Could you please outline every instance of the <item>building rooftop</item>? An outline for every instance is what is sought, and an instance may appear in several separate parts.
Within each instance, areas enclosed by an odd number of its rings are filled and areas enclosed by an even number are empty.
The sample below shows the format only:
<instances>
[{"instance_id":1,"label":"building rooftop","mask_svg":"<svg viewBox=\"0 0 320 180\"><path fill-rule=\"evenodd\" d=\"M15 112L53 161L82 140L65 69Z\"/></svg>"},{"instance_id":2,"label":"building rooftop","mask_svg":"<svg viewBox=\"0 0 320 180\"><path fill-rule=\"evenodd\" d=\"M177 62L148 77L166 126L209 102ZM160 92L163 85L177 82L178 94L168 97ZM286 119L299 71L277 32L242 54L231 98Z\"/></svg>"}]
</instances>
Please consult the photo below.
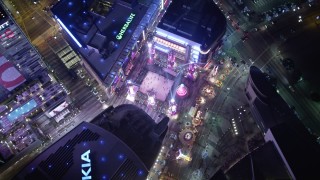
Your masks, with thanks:
<instances>
[{"instance_id":1,"label":"building rooftop","mask_svg":"<svg viewBox=\"0 0 320 180\"><path fill-rule=\"evenodd\" d=\"M265 74L258 68L255 66L251 66L250 69L250 76L255 86L259 91L261 93L256 93L259 95L263 95L263 97L259 96L261 98L269 99L268 98L268 97L272 97L276 95L277 94L275 88L271 86L271 85L268 81Z\"/></svg>"},{"instance_id":2,"label":"building rooftop","mask_svg":"<svg viewBox=\"0 0 320 180\"><path fill-rule=\"evenodd\" d=\"M145 179L148 171L142 162L133 151L113 134L93 124L85 122L83 122L37 157L13 179L80 179L85 176L83 171L94 179L120 179L125 177L129 177L132 179ZM87 167L92 169L88 171ZM82 166L86 164L89 166Z\"/></svg>"},{"instance_id":3,"label":"building rooftop","mask_svg":"<svg viewBox=\"0 0 320 180\"><path fill-rule=\"evenodd\" d=\"M40 56L21 30L17 24L9 17L9 13L0 3L0 33L2 34L0 37L1 44L0 45L0 101L2 101L13 95L15 91L13 91L14 89L19 91L18 89L22 87L23 84L26 84L30 81L37 79L49 78Z\"/></svg>"},{"instance_id":4,"label":"building rooftop","mask_svg":"<svg viewBox=\"0 0 320 180\"><path fill-rule=\"evenodd\" d=\"M255 150L250 153L238 162L230 169L224 174L228 179L290 179L290 175L288 174L287 169L285 165L277 151L272 142L267 142L262 146ZM218 178L212 178L212 180L218 180Z\"/></svg>"},{"instance_id":5,"label":"building rooftop","mask_svg":"<svg viewBox=\"0 0 320 180\"><path fill-rule=\"evenodd\" d=\"M79 2L76 0L62 0L53 7L52 11L62 26L70 32L69 36L71 36L79 47L84 47L79 50L82 55L86 58L88 63L101 79L105 79L107 75L115 64L120 54L124 49L136 27L138 26L141 20L147 11L148 7L139 3L135 0L130 1L112 0L107 1L97 0L86 0ZM92 50L90 47L94 48L96 50Z\"/></svg>"},{"instance_id":6,"label":"building rooftop","mask_svg":"<svg viewBox=\"0 0 320 180\"><path fill-rule=\"evenodd\" d=\"M258 68L254 66L250 66L250 77L252 80L253 85L253 89L258 98L253 101L254 108L258 111L263 121L263 131L266 132L269 128L286 121L299 121L299 120L292 110L288 105L276 91L276 90L270 83L267 79L265 74Z\"/></svg>"},{"instance_id":7,"label":"building rooftop","mask_svg":"<svg viewBox=\"0 0 320 180\"><path fill-rule=\"evenodd\" d=\"M1 24L5 21L6 21L8 17L5 11L2 7L1 5L0 8L0 24Z\"/></svg>"},{"instance_id":8,"label":"building rooftop","mask_svg":"<svg viewBox=\"0 0 320 180\"><path fill-rule=\"evenodd\" d=\"M93 119L92 123L84 122L80 124L37 157L22 170L14 179L80 179L85 176L89 175L94 179L130 179L134 180L145 179L160 150L163 139L167 129L168 117L157 124L141 109L133 105L121 105L115 108L110 107Z\"/></svg>"},{"instance_id":9,"label":"building rooftop","mask_svg":"<svg viewBox=\"0 0 320 180\"><path fill-rule=\"evenodd\" d=\"M220 40L224 34L226 30L226 19L222 13L212 0L191 1L179 0L174 0L169 7L166 12L158 26L160 28L188 39L201 44L201 51L207 51L211 49L215 42Z\"/></svg>"},{"instance_id":10,"label":"building rooftop","mask_svg":"<svg viewBox=\"0 0 320 180\"><path fill-rule=\"evenodd\" d=\"M112 110L112 113L102 114L94 119L92 122L102 127L111 132L128 145L140 158L144 163L148 169L153 165L154 161L153 157L156 157L162 144L162 141L167 130L168 117L164 119L157 125L152 118L141 109L136 106L128 104L124 104L117 107Z\"/></svg>"},{"instance_id":11,"label":"building rooftop","mask_svg":"<svg viewBox=\"0 0 320 180\"><path fill-rule=\"evenodd\" d=\"M277 125L271 128L270 129L265 138L266 140L270 140L270 136L272 133L273 141L278 145L276 145L280 150L290 167L296 179L310 179L314 178L319 179L320 177L318 170L319 169L320 155L320 145L316 142L316 138L308 132L308 131L301 123L297 122L288 122Z\"/></svg>"}]
</instances>

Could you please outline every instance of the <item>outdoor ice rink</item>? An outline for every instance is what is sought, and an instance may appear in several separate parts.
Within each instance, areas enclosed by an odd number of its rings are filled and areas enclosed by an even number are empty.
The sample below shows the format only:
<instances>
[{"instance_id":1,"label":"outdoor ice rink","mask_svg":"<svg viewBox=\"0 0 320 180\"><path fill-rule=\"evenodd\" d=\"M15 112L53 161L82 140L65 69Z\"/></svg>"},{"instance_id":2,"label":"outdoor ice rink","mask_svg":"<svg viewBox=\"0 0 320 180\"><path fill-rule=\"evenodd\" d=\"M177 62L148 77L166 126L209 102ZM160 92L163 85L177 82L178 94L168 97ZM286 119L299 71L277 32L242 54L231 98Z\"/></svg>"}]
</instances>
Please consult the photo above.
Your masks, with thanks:
<instances>
[{"instance_id":1,"label":"outdoor ice rink","mask_svg":"<svg viewBox=\"0 0 320 180\"><path fill-rule=\"evenodd\" d=\"M149 94L150 91L155 92L155 98L161 101L165 101L166 98L171 89L172 85L173 85L174 81L168 79L158 74L149 71L143 81L140 87L139 91L145 94Z\"/></svg>"}]
</instances>

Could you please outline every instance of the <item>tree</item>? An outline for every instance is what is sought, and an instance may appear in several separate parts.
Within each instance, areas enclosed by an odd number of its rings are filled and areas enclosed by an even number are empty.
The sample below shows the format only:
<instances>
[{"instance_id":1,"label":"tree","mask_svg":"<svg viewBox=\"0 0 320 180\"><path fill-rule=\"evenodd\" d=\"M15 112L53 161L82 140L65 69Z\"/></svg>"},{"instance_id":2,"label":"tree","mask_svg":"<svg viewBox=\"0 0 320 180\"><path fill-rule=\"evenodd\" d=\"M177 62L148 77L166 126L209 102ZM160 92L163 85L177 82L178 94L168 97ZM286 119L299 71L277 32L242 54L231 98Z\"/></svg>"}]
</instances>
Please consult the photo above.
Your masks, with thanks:
<instances>
[{"instance_id":1,"label":"tree","mask_svg":"<svg viewBox=\"0 0 320 180\"><path fill-rule=\"evenodd\" d=\"M302 72L298 69L296 69L296 71L295 69L291 75L291 79L290 77L291 84L294 84L298 82L302 77Z\"/></svg>"},{"instance_id":2,"label":"tree","mask_svg":"<svg viewBox=\"0 0 320 180\"><path fill-rule=\"evenodd\" d=\"M314 91L310 93L310 97L313 101L320 102L320 94L318 92L314 92Z\"/></svg>"}]
</instances>

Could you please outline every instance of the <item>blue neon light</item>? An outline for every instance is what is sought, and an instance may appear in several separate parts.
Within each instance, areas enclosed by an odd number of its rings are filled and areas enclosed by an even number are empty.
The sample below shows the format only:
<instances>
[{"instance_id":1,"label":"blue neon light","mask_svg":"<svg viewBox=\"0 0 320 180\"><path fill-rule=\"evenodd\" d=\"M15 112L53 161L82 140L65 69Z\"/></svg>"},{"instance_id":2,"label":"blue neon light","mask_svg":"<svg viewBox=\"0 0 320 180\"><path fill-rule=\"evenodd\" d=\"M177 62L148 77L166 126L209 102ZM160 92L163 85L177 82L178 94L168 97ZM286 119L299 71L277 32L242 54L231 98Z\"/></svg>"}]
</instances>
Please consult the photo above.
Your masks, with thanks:
<instances>
[{"instance_id":1,"label":"blue neon light","mask_svg":"<svg viewBox=\"0 0 320 180\"><path fill-rule=\"evenodd\" d=\"M139 170L138 173L139 176L142 176L144 174L143 170Z\"/></svg>"},{"instance_id":2,"label":"blue neon light","mask_svg":"<svg viewBox=\"0 0 320 180\"><path fill-rule=\"evenodd\" d=\"M170 51L167 49L165 49L156 45L154 46L156 50L157 49L163 52L168 53Z\"/></svg>"},{"instance_id":3,"label":"blue neon light","mask_svg":"<svg viewBox=\"0 0 320 180\"><path fill-rule=\"evenodd\" d=\"M187 44L187 43L177 38L171 36L167 36L167 38L174 41L184 45Z\"/></svg>"},{"instance_id":4,"label":"blue neon light","mask_svg":"<svg viewBox=\"0 0 320 180\"><path fill-rule=\"evenodd\" d=\"M82 45L80 43L73 35L63 23L56 15L56 18L59 23L65 30L76 43L81 49Z\"/></svg>"},{"instance_id":5,"label":"blue neon light","mask_svg":"<svg viewBox=\"0 0 320 180\"><path fill-rule=\"evenodd\" d=\"M198 46L192 46L193 49L197 51L200 51L200 47Z\"/></svg>"},{"instance_id":6,"label":"blue neon light","mask_svg":"<svg viewBox=\"0 0 320 180\"><path fill-rule=\"evenodd\" d=\"M125 157L123 154L119 154L118 157L119 160L123 160Z\"/></svg>"},{"instance_id":7,"label":"blue neon light","mask_svg":"<svg viewBox=\"0 0 320 180\"><path fill-rule=\"evenodd\" d=\"M106 160L106 157L102 156L100 160L102 161L100 162L106 162L107 158Z\"/></svg>"},{"instance_id":8,"label":"blue neon light","mask_svg":"<svg viewBox=\"0 0 320 180\"><path fill-rule=\"evenodd\" d=\"M102 140L100 140L100 144L103 145L105 142Z\"/></svg>"},{"instance_id":9,"label":"blue neon light","mask_svg":"<svg viewBox=\"0 0 320 180\"><path fill-rule=\"evenodd\" d=\"M156 34L161 35L159 36L165 37L168 35L162 32L156 31Z\"/></svg>"},{"instance_id":10,"label":"blue neon light","mask_svg":"<svg viewBox=\"0 0 320 180\"><path fill-rule=\"evenodd\" d=\"M19 118L23 115L29 112L37 106L37 104L35 100L33 99L23 105L17 108L11 112L9 113L7 117L9 121L13 121Z\"/></svg>"}]
</instances>

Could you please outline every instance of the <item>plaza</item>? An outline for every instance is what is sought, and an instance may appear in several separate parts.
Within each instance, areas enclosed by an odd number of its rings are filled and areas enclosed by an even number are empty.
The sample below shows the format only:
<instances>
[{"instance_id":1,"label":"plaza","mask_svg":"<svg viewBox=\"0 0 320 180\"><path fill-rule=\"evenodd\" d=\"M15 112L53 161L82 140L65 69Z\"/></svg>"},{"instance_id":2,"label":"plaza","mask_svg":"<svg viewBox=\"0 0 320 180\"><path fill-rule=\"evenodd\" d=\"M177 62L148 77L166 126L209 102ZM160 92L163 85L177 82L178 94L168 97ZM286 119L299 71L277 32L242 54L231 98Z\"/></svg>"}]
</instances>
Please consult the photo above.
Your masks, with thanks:
<instances>
[{"instance_id":1,"label":"plaza","mask_svg":"<svg viewBox=\"0 0 320 180\"><path fill-rule=\"evenodd\" d=\"M155 93L155 98L161 101L165 101L173 85L174 81L168 79L156 73L149 71L143 81L140 87L139 91L145 94L154 93Z\"/></svg>"}]
</instances>

